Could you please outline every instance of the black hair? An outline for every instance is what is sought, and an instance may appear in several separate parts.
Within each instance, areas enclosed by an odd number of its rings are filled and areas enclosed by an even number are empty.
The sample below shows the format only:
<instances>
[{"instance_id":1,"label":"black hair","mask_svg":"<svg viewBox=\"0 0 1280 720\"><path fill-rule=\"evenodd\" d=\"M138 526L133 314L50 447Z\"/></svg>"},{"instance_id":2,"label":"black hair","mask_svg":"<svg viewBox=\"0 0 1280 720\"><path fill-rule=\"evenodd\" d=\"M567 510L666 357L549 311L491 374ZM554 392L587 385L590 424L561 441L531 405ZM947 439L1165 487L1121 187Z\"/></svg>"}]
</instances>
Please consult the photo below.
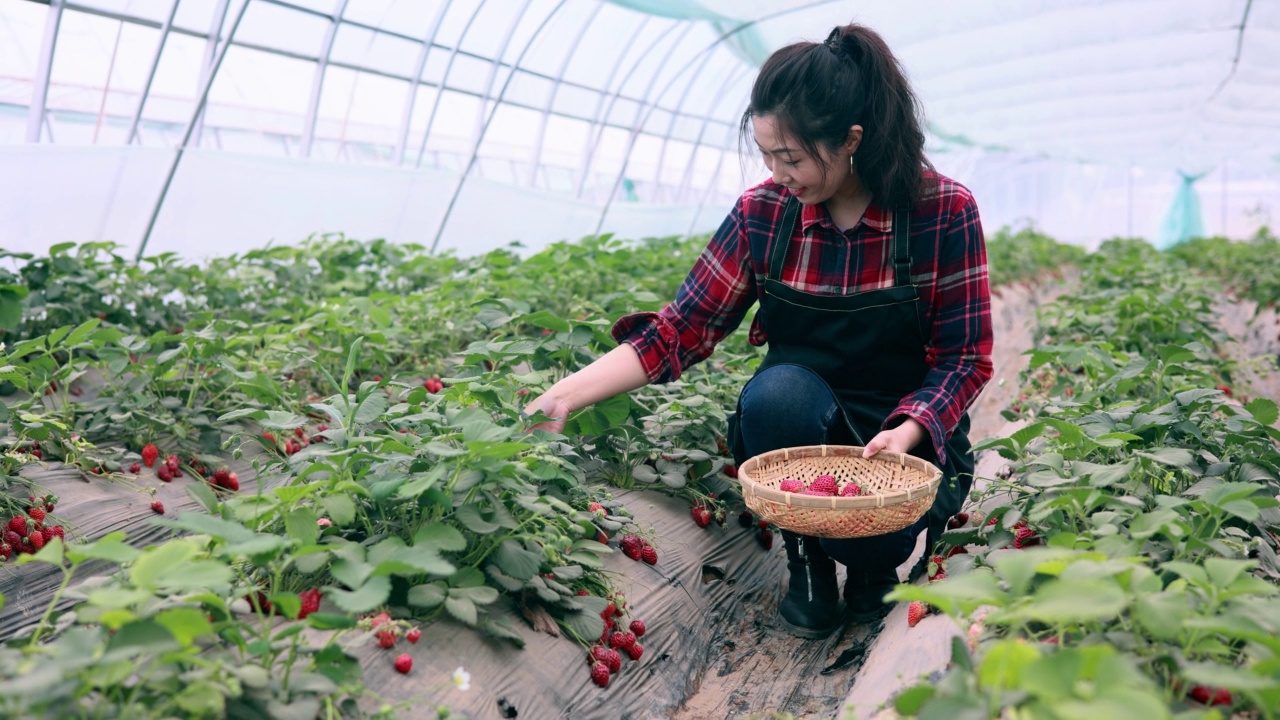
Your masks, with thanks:
<instances>
[{"instance_id":1,"label":"black hair","mask_svg":"<svg viewBox=\"0 0 1280 720\"><path fill-rule=\"evenodd\" d=\"M749 105L740 122L740 136L745 139L749 134L751 117L773 115L780 130L797 141L814 160L820 162L819 145L831 151L846 143L851 125L863 126L863 138L853 157L859 176L878 206L894 208L916 206L932 181L932 166L924 152L925 133L921 106L900 64L879 34L862 25L850 24L834 28L824 43L798 42L779 49L765 61L753 86ZM824 179L828 168L822 167Z\"/></svg>"}]
</instances>

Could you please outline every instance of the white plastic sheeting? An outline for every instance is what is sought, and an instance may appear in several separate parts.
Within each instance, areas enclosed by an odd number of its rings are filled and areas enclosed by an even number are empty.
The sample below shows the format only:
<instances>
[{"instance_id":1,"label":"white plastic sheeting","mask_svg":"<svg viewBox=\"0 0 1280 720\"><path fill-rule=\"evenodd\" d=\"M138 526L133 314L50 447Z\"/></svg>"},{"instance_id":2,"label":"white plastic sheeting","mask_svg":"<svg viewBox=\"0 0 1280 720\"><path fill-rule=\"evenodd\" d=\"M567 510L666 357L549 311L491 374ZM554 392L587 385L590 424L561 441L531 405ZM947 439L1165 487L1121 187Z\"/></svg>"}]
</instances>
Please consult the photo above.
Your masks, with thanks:
<instances>
[{"instance_id":1,"label":"white plastic sheeting","mask_svg":"<svg viewBox=\"0 0 1280 720\"><path fill-rule=\"evenodd\" d=\"M1014 2L759 0L344 0L0 0L0 186L0 246L37 250L55 242L109 239L134 249L141 243L187 127L192 135L152 229L148 253L170 248L195 256L296 240L311 232L336 231L477 252L518 239L532 247L601 230L633 237L713 229L741 189L763 176L757 159L739 157L736 127L752 79L751 42L771 49L800 38L821 39L833 25L857 20L880 30L907 68L930 118L932 158L940 169L974 189L988 228L1030 222L1060 238L1089 245L1112 235L1158 236L1184 174L1195 176L1205 232L1244 236L1270 221L1280 194L1280 3L1270 0L1022 0ZM205 79L210 87L205 112L195 116Z\"/></svg>"}]
</instances>

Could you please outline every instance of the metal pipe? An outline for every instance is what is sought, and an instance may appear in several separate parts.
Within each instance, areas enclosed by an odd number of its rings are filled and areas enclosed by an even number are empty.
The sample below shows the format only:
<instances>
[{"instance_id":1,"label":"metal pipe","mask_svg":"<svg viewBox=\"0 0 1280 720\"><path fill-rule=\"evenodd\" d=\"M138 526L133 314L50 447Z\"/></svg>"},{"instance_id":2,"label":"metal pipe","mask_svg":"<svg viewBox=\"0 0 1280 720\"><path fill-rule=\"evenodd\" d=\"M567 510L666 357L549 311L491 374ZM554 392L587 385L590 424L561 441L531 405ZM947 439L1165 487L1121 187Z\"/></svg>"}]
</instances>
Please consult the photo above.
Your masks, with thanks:
<instances>
[{"instance_id":1,"label":"metal pipe","mask_svg":"<svg viewBox=\"0 0 1280 720\"><path fill-rule=\"evenodd\" d=\"M106 78L104 84L103 93L95 123L92 144L97 144L101 126L105 116L105 107L108 101L111 79L114 71L114 67L118 54L118 50L124 26L122 21L118 27L111 58L108 65Z\"/></svg>"},{"instance_id":2,"label":"metal pipe","mask_svg":"<svg viewBox=\"0 0 1280 720\"><path fill-rule=\"evenodd\" d=\"M482 0L476 6L471 16L461 31L457 41L451 51L435 97L423 136L423 141L418 153L414 168L420 167L421 163L442 98L447 85L448 77L459 51L468 31L488 0Z\"/></svg>"},{"instance_id":3,"label":"metal pipe","mask_svg":"<svg viewBox=\"0 0 1280 720\"><path fill-rule=\"evenodd\" d=\"M137 105L131 118L124 145L133 144L136 137L141 115L155 77L160 59L171 30L180 0L174 0L169 13L161 29L161 36L147 73L146 80L140 94Z\"/></svg>"},{"instance_id":4,"label":"metal pipe","mask_svg":"<svg viewBox=\"0 0 1280 720\"><path fill-rule=\"evenodd\" d=\"M617 84L617 92L608 94L607 106L603 104L605 96L601 97L598 107L597 122L593 122L592 128L596 132L583 162L576 197L580 199L585 191L585 187L591 164L594 160L596 152L602 140L607 119L616 103L621 96L621 90L634 74L641 63L656 47L663 40L668 37L664 34L659 34L635 60L628 71ZM678 44L693 28L693 24L686 24L685 28L672 45Z\"/></svg>"},{"instance_id":5,"label":"metal pipe","mask_svg":"<svg viewBox=\"0 0 1280 720\"><path fill-rule=\"evenodd\" d=\"M480 101L480 112L478 113L475 133L476 139L472 149L473 154L478 151L486 122L486 114L497 72L503 57L509 48L520 20L528 10L532 0L525 0L519 12L512 15L512 20L502 41L494 56L488 76L484 85L485 89ZM509 77L513 76L518 70L520 64L516 63L512 66ZM496 112L497 106L495 102L494 111Z\"/></svg>"},{"instance_id":6,"label":"metal pipe","mask_svg":"<svg viewBox=\"0 0 1280 720\"><path fill-rule=\"evenodd\" d=\"M497 99L494 103L493 111L488 115L482 128L469 161L456 186L442 218L429 252L434 253L438 245L453 209L467 178L475 164L478 156L478 150L489 127L515 75L514 70L506 79ZM560 0L554 9L544 18L530 38L513 65L513 69L519 66L525 55L535 43L541 33L552 19L566 4L568 0Z\"/></svg>"},{"instance_id":7,"label":"metal pipe","mask_svg":"<svg viewBox=\"0 0 1280 720\"><path fill-rule=\"evenodd\" d=\"M210 28L207 38L201 78L201 86L207 77L212 77L211 66L220 44L221 31L225 24L226 16L229 10L229 0L219 0L212 15ZM203 126L203 109L197 114L193 137L195 146L199 147ZM243 0L245 7L252 0ZM228 38L228 48L230 43Z\"/></svg>"},{"instance_id":8,"label":"metal pipe","mask_svg":"<svg viewBox=\"0 0 1280 720\"><path fill-rule=\"evenodd\" d=\"M231 46L231 42L251 0L245 0L241 6L230 29L227 42L222 45L207 77L203 80L196 106L188 123L183 138L171 163L160 193L154 206L138 251L135 257L135 262L140 261L150 237L183 155L194 132L197 121L206 105L209 92L217 72Z\"/></svg>"},{"instance_id":9,"label":"metal pipe","mask_svg":"<svg viewBox=\"0 0 1280 720\"><path fill-rule=\"evenodd\" d=\"M433 46L435 36L444 17L452 4L452 0L445 0L430 25L421 42L421 48L414 65L415 69L411 79L406 97L405 107L397 140L393 153L393 161L397 166L402 165L407 143L413 111L416 101L417 90L421 83L421 76L424 71L426 62Z\"/></svg>"},{"instance_id":10,"label":"metal pipe","mask_svg":"<svg viewBox=\"0 0 1280 720\"><path fill-rule=\"evenodd\" d=\"M700 128L683 178L675 196L675 201L679 201L688 191L692 181L697 150L701 145L711 119L710 115L704 115L702 124ZM740 77L749 67L745 65L740 65L726 81L723 86L727 89L739 81ZM722 161L726 148L720 147L721 156L720 161ZM718 162L716 172L718 172L719 164Z\"/></svg>"},{"instance_id":11,"label":"metal pipe","mask_svg":"<svg viewBox=\"0 0 1280 720\"><path fill-rule=\"evenodd\" d=\"M568 68L578 49L582 46L580 42L572 42L557 72L546 108L540 115L539 126L535 134L535 145L532 153L528 184L531 188L537 186L537 175L541 160L545 139L546 130L551 111ZM603 7L605 3L601 2L596 4L594 8L584 23L578 35L579 39L586 34Z\"/></svg>"},{"instance_id":12,"label":"metal pipe","mask_svg":"<svg viewBox=\"0 0 1280 720\"><path fill-rule=\"evenodd\" d=\"M658 193L655 197L655 202L660 196L662 185L662 173L665 163L665 158L670 137L680 113L692 89L714 54L708 53L703 60L697 67L682 93L680 98L671 114L671 118L666 131L662 137L662 141L655 172L654 185Z\"/></svg>"},{"instance_id":13,"label":"metal pipe","mask_svg":"<svg viewBox=\"0 0 1280 720\"><path fill-rule=\"evenodd\" d=\"M26 143L39 143L41 138L41 129L46 120L45 112L53 58L57 43L64 6L63 0L50 0L48 12L46 16L45 31L36 70L33 79L33 90L32 99L28 111L26 138Z\"/></svg>"},{"instance_id":14,"label":"metal pipe","mask_svg":"<svg viewBox=\"0 0 1280 720\"><path fill-rule=\"evenodd\" d=\"M323 39L321 51L313 77L313 83L306 112L299 154L301 158L309 158L312 147L323 85L329 59L339 26L340 26L348 0L337 0L333 13L329 18L331 23Z\"/></svg>"}]
</instances>

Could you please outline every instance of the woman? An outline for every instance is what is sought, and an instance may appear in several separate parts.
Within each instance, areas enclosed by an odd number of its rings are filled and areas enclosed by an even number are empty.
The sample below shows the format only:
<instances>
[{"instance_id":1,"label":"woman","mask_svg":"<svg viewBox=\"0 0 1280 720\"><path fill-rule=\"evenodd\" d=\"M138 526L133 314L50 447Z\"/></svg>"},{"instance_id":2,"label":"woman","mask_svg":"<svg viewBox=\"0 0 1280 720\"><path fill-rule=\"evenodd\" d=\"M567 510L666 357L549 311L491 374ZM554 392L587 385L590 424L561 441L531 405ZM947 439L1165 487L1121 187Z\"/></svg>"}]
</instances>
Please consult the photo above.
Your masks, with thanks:
<instances>
[{"instance_id":1,"label":"woman","mask_svg":"<svg viewBox=\"0 0 1280 720\"><path fill-rule=\"evenodd\" d=\"M924 132L916 98L898 63L880 36L866 27L851 25L835 28L824 43L801 42L777 50L762 67L740 126L744 136L750 132L773 177L745 192L695 264L673 303L658 313L638 313L621 318L612 329L619 346L589 366L559 382L526 408L556 419L539 427L559 432L568 413L621 392L677 378L683 369L706 358L758 299L761 304L750 329L750 343L769 346L764 362L742 391L728 430L736 461L783 447L823 444L862 444L868 457L880 451L907 452L940 465L945 475L935 504L921 521L905 530L871 538L832 540L783 533L791 579L780 607L781 622L796 636L822 638L842 622L835 560L848 566L843 596L854 620L870 620L886 611L882 596L898 582L897 567L909 557L922 528L931 544L968 494L973 466L966 410L990 377L992 337L985 247L975 201L963 186L934 172L924 155Z\"/></svg>"}]
</instances>

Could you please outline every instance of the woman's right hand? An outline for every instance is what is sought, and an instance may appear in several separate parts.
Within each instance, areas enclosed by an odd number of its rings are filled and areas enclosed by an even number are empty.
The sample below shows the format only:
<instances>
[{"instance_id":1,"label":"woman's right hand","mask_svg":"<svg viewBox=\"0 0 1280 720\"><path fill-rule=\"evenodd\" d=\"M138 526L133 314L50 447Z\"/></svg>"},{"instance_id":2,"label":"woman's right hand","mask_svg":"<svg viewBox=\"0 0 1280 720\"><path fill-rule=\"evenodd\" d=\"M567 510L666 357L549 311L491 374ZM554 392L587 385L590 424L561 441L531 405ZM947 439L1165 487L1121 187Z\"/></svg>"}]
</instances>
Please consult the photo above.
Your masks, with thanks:
<instances>
[{"instance_id":1,"label":"woman's right hand","mask_svg":"<svg viewBox=\"0 0 1280 720\"><path fill-rule=\"evenodd\" d=\"M565 428L567 415L573 410L568 403L550 391L538 397L525 407L526 414L532 415L539 411L552 419L532 426L527 431L541 430L562 435Z\"/></svg>"}]
</instances>

